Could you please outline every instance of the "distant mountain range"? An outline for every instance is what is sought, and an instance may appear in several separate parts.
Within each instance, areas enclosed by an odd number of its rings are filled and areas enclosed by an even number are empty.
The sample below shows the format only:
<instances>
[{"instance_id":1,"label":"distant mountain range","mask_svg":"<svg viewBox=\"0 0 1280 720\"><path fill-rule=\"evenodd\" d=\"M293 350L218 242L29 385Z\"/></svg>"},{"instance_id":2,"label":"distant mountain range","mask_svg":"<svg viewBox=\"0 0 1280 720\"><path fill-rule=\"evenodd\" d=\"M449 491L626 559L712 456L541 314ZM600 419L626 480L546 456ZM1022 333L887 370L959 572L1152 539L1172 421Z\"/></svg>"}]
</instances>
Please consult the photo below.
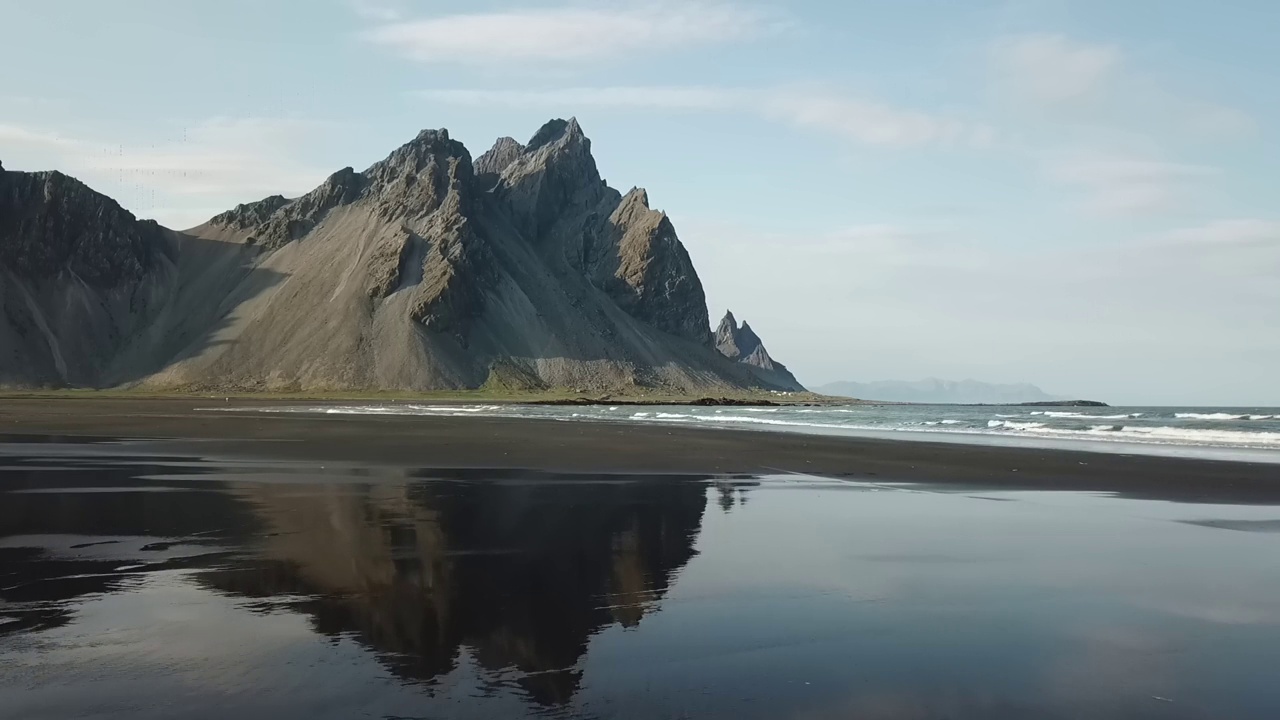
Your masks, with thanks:
<instances>
[{"instance_id":1,"label":"distant mountain range","mask_svg":"<svg viewBox=\"0 0 1280 720\"><path fill-rule=\"evenodd\" d=\"M1051 396L1033 384L992 384L973 380L953 381L933 378L917 381L881 381L868 383L848 382L837 382L814 388L815 392L830 395L889 402L938 403L961 404L1008 404L1056 401L1064 398Z\"/></svg>"}]
</instances>

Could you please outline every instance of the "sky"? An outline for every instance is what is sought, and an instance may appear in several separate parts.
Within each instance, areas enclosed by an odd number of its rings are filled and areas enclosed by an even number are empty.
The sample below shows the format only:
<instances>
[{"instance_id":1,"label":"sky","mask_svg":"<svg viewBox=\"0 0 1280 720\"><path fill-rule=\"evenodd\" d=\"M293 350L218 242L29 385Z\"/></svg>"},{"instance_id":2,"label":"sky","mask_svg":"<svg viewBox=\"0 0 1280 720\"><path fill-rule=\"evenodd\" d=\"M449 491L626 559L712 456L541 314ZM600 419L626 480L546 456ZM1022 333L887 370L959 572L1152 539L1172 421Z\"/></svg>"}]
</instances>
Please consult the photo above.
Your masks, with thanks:
<instances>
[{"instance_id":1,"label":"sky","mask_svg":"<svg viewBox=\"0 0 1280 720\"><path fill-rule=\"evenodd\" d=\"M713 324L727 308L758 330L770 351L807 384L933 377L1036 383L1049 392L1128 404L1280 405L1280 90L1280 4L1272 0L763 0L491 1L477 0L190 0L0 0L0 64L9 69L0 88L0 159L8 170L59 169L172 228L191 227L240 202L306 192L340 167L365 168L425 128L445 127L477 156L504 134L524 141L549 117L578 117L604 176L616 188L646 187L654 206L668 211L704 282Z\"/></svg>"}]
</instances>

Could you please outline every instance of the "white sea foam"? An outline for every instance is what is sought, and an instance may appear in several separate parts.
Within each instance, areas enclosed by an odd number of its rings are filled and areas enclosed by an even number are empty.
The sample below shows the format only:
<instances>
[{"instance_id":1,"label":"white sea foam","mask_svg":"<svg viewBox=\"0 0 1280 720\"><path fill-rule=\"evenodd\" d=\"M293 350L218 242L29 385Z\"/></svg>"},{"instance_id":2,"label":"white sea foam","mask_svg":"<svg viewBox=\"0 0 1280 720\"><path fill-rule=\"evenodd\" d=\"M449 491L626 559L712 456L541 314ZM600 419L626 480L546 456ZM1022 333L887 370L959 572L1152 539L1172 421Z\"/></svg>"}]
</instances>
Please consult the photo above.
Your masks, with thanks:
<instances>
[{"instance_id":1,"label":"white sea foam","mask_svg":"<svg viewBox=\"0 0 1280 720\"><path fill-rule=\"evenodd\" d=\"M806 432L881 433L891 431L944 437L948 434L1033 437L1188 446L1210 446L1280 450L1280 432L1262 432L1269 425L1255 425L1256 430L1246 430L1237 425L1212 428L1179 427L1180 421L1262 421L1280 419L1280 414L1244 414L1224 411L1182 412L1159 427L1157 418L1137 413L1107 415L1045 410L1020 415L988 414L976 409L971 417L930 418L915 407L891 408L848 407L838 408L738 408L660 407L642 411L615 406L565 408L535 405L442 405L403 403L386 403L362 405L254 407L259 412L343 415L396 415L452 417L482 416L571 421L662 423L724 427L751 427ZM246 412L250 409L223 406L205 410ZM1144 420L1124 422L1141 416Z\"/></svg>"},{"instance_id":2,"label":"white sea foam","mask_svg":"<svg viewBox=\"0 0 1280 720\"><path fill-rule=\"evenodd\" d=\"M1094 425L1087 431L1050 427L1036 423L1013 423L1002 426L1035 434L1068 437L1106 436L1106 439L1121 439L1131 442L1152 442L1203 446L1210 445L1263 448L1268 447L1280 447L1280 433L1272 432L1229 430L1215 430L1164 426L1146 427L1140 426Z\"/></svg>"},{"instance_id":3,"label":"white sea foam","mask_svg":"<svg viewBox=\"0 0 1280 720\"><path fill-rule=\"evenodd\" d=\"M1184 441L1194 444L1222 444L1248 446L1280 446L1280 433L1274 432L1227 430L1215 430L1169 427L1127 427L1123 428L1122 433L1169 441Z\"/></svg>"},{"instance_id":4,"label":"white sea foam","mask_svg":"<svg viewBox=\"0 0 1280 720\"><path fill-rule=\"evenodd\" d=\"M1032 422L1017 422L1005 420L993 420L988 422L988 428L1005 428L1013 430L1038 430L1046 427L1046 423Z\"/></svg>"},{"instance_id":5,"label":"white sea foam","mask_svg":"<svg viewBox=\"0 0 1280 720\"><path fill-rule=\"evenodd\" d=\"M1104 415L1099 415L1077 412L1071 412L1063 411L1059 412L1053 411L1038 413L1048 418L1073 419L1126 419L1139 417L1142 413L1128 414Z\"/></svg>"}]
</instances>

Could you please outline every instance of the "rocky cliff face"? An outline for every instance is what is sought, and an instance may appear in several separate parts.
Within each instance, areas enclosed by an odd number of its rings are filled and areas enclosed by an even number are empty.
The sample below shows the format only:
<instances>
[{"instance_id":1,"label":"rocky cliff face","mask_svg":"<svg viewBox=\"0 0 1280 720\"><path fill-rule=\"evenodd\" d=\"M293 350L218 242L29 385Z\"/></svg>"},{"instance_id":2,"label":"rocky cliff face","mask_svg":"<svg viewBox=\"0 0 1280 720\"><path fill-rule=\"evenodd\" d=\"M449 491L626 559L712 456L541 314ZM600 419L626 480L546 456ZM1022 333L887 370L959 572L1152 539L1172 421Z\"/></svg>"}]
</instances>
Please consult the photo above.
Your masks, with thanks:
<instances>
[{"instance_id":1,"label":"rocky cliff face","mask_svg":"<svg viewBox=\"0 0 1280 720\"><path fill-rule=\"evenodd\" d=\"M444 130L427 130L363 172L343 168L307 195L291 200L276 195L237 207L181 234L137 221L104 197L105 204L63 193L75 208L68 226L27 219L9 231L2 267L30 275L35 267L75 267L89 277L139 282L165 257L171 270L132 322L137 326L112 355L115 372L65 381L74 385L134 382L165 388L310 389L388 388L423 390L495 385L516 388L570 387L587 391L707 392L754 387L788 390L795 380L760 365L731 362L714 350L701 283L669 217L651 207L644 189L621 194L602 181L583 130L573 119L549 121L525 145L505 137L476 159ZM4 200L34 219L35 190ZM77 223L102 229L94 243L74 240ZM56 234L57 259L45 260L39 234Z\"/></svg>"},{"instance_id":2,"label":"rocky cliff face","mask_svg":"<svg viewBox=\"0 0 1280 720\"><path fill-rule=\"evenodd\" d=\"M759 337L745 321L740 326L731 312L727 312L717 329L715 336L715 348L727 358L751 368L761 379L789 390L803 390L803 388L786 367L772 359Z\"/></svg>"},{"instance_id":3,"label":"rocky cliff face","mask_svg":"<svg viewBox=\"0 0 1280 720\"><path fill-rule=\"evenodd\" d=\"M153 221L140 221L109 198L95 192L75 179L58 172L19 173L0 170L0 266L17 277L40 282L69 274L95 288L111 288L140 279L153 267L164 248L162 229Z\"/></svg>"},{"instance_id":4,"label":"rocky cliff face","mask_svg":"<svg viewBox=\"0 0 1280 720\"><path fill-rule=\"evenodd\" d=\"M140 221L114 201L59 172L11 173L0 168L0 386L92 384L108 370L112 359L136 329L145 322L170 276L172 247L167 232L152 221Z\"/></svg>"}]
</instances>

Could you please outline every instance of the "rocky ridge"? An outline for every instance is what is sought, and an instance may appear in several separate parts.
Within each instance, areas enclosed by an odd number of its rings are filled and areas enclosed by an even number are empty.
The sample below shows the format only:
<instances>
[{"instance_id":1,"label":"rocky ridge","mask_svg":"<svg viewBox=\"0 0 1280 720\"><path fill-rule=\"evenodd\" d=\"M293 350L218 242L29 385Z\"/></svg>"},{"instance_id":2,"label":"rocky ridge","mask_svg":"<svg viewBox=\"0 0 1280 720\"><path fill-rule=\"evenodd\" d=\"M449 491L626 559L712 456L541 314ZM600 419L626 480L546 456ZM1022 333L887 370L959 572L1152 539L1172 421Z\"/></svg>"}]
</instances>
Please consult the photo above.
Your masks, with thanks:
<instances>
[{"instance_id":1,"label":"rocky ridge","mask_svg":"<svg viewBox=\"0 0 1280 720\"><path fill-rule=\"evenodd\" d=\"M139 385L158 388L435 390L490 386L514 389L577 388L583 391L697 393L746 389L797 389L800 385L757 343L736 363L716 352L701 282L667 214L653 209L643 188L620 194L602 180L583 129L572 119L549 121L525 145L505 137L476 159L444 130L426 130L361 173L346 167L300 198L271 197L238 206L180 234L134 218L114 203L67 178L52 180L25 173L4 173L0 201L16 209L0 216L0 264L5 272L48 279L54 295L70 293L78 276L116 294L131 284L149 288L130 307L107 307L97 320L122 330L91 373L32 373L33 361L0 361L0 384ZM56 183L44 205L69 208L41 216L33 183ZM99 232L88 240L75 229L88 226Z\"/></svg>"}]
</instances>

